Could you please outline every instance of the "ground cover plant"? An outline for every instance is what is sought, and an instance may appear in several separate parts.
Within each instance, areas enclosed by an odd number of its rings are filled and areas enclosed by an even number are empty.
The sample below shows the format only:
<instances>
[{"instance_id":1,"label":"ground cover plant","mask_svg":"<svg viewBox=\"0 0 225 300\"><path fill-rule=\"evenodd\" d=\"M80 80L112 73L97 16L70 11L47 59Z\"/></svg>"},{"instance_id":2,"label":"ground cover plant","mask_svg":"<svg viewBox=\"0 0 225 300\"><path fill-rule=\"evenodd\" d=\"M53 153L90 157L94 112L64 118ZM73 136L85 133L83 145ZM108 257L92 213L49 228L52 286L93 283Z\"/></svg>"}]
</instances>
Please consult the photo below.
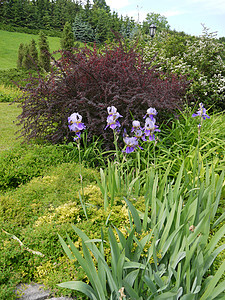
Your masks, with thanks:
<instances>
[{"instance_id":1,"label":"ground cover plant","mask_svg":"<svg viewBox=\"0 0 225 300\"><path fill-rule=\"evenodd\" d=\"M110 276L110 268L117 259L124 267L121 274L115 275L115 269L111 270L116 289L115 296L119 291L134 298L154 294L166 292L184 296L188 292L190 279L190 293L196 293L194 297L206 291L206 283L201 279L204 274L196 273L198 268L188 269L188 260L194 266L202 256L206 259L205 267L212 262L216 254L222 249L224 241L218 243L224 227L223 215L224 193L221 189L223 182L221 172L224 165L224 129L223 114L212 115L202 124L201 133L200 160L202 164L199 176L201 184L200 189L193 189L193 184L199 184L197 156L195 152L198 141L198 119L190 116L198 109L195 108L174 121L169 135L167 129L160 128L161 132L155 132L156 143L154 156L154 141L141 143L144 149L127 153L121 152L123 148L118 148L120 161L124 160L124 166L128 167L121 180L120 168L117 163L104 163L100 152L88 152L88 146L86 149L87 161L94 155L98 156L98 168L102 168L100 174L94 170L82 168L80 172L77 144L57 146L47 145L35 145L15 147L13 153L5 151L1 154L1 160L11 172L5 172L1 180L5 185L0 197L1 215L1 250L2 254L1 297L7 299L13 298L13 289L19 281L27 282L31 280L43 283L52 288L52 293L57 295L64 294L85 298L81 294L69 289L63 289L57 286L58 282L77 281L89 282L84 265L80 269L79 264L80 259L69 261L59 243L58 234L65 240L68 233L76 247L87 258L86 247L81 245L88 237L99 243L100 251L91 243L84 243L100 258L102 251L101 240L107 240L103 244L107 264L102 260L93 263L106 270L99 276ZM205 274L214 276L211 287L219 281L217 291L222 290L221 265L225 256L220 256L214 260L212 270ZM202 202L198 214L205 226L198 225L191 221L197 213L190 203L197 205L197 201ZM217 210L216 219L211 215L210 233L209 223L204 221L207 217L207 204L211 201L214 206L213 215ZM172 263L169 251L176 253L181 255L180 260L175 267ZM134 161L139 162L138 155L142 163L142 174L134 173L135 167ZM207 244L211 240L210 252L204 251L205 247L197 247L197 241ZM8 179L12 175L19 180L15 189ZM85 164L85 151L80 146L82 163ZM109 117L107 130L113 135L111 120ZM188 236L186 245L178 242L184 235ZM25 244L22 248L17 241L12 238L13 234ZM131 135L132 118L126 132ZM150 259L145 271L144 264L148 254ZM27 248L45 255L41 256L28 251ZM118 237L110 230L116 226ZM148 158L150 163L147 174L145 170ZM156 243L157 237L168 242ZM130 260L130 266L124 261L124 256ZM189 230L191 224L195 226L194 232ZM157 223L157 218L163 219L164 223ZM80 173L82 174L83 192L81 188L81 181ZM169 291L174 282L176 282L174 289ZM156 226L152 233L152 229L152 221ZM123 253L121 245L128 249ZM121 281L126 289L120 289ZM176 227L178 235L172 233ZM215 244L220 248L213 251ZM168 229L164 234L163 225ZM183 275L179 268L186 270ZM202 291L198 291L202 281ZM149 281L143 276L148 274ZM7 106L9 110L16 106ZM118 181L120 177L120 185L116 185ZM195 250L198 254L195 260ZM146 290L141 288L146 284ZM19 182L21 177L26 179ZM130 271L133 271L131 275L127 276ZM183 207L182 203L189 203ZM169 250L165 252L167 244ZM197 276L195 283L193 276ZM155 265L154 260L160 264ZM75 224L75 229L70 225ZM209 277L208 283L213 278ZM211 260L208 255L212 254ZM145 123L144 118L141 124Z\"/></svg>"}]
</instances>

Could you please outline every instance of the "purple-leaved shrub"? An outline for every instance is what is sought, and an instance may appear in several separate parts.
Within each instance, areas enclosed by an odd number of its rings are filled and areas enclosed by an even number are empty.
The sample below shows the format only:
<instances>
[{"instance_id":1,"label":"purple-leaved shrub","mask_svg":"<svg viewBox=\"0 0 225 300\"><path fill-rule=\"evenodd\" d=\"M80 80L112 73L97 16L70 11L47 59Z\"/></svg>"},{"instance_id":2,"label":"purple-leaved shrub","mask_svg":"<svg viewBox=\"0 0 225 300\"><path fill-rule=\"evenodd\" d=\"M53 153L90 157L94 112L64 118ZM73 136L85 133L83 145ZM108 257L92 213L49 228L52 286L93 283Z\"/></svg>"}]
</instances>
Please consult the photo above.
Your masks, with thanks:
<instances>
[{"instance_id":1,"label":"purple-leaved shrub","mask_svg":"<svg viewBox=\"0 0 225 300\"><path fill-rule=\"evenodd\" d=\"M176 75L172 74L163 79L162 73L154 69L150 64L144 62L143 58L134 47L127 48L120 44L106 46L102 51L95 48L91 49L87 47L80 49L73 53L65 51L61 53L61 57L58 61L54 61L51 72L44 78L33 78L31 83L25 88L21 104L22 112L19 118L20 126L22 123L21 135L28 139L41 139L50 141L52 143L58 143L66 139L71 135L67 125L67 119L72 113L77 112L82 115L90 137L94 135L101 136L107 141L114 139L110 130L103 130L106 126L107 111L107 107L111 106L115 106L123 117L120 121L122 130L123 127L129 128L133 119L142 119L146 111L149 107L155 107L159 113L159 118L163 116L165 112L174 112L177 108L182 109L183 103L182 99L188 85L188 81L184 77L178 79Z\"/></svg>"}]
</instances>

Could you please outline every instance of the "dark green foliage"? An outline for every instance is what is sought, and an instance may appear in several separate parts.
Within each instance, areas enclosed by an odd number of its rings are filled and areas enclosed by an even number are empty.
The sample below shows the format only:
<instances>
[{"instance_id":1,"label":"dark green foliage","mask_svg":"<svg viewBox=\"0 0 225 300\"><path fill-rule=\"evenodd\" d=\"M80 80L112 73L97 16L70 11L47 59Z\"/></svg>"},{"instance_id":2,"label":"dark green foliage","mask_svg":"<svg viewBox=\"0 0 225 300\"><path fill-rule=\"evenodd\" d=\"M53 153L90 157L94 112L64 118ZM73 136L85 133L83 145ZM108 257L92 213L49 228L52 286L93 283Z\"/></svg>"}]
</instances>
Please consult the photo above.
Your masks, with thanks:
<instances>
[{"instance_id":1,"label":"dark green foliage","mask_svg":"<svg viewBox=\"0 0 225 300\"><path fill-rule=\"evenodd\" d=\"M29 53L32 60L32 68L35 69L36 69L36 68L38 64L38 53L35 40L33 39L32 39L30 44L29 47Z\"/></svg>"},{"instance_id":2,"label":"dark green foliage","mask_svg":"<svg viewBox=\"0 0 225 300\"><path fill-rule=\"evenodd\" d=\"M41 67L47 72L51 71L50 70L50 57L49 50L50 52L49 46L46 35L45 35L43 31L40 31L39 36L39 47L40 51L39 62Z\"/></svg>"},{"instance_id":3,"label":"dark green foliage","mask_svg":"<svg viewBox=\"0 0 225 300\"><path fill-rule=\"evenodd\" d=\"M67 22L66 23L63 30L62 38L60 42L61 42L61 46L63 50L70 51L71 51L74 46L74 36L73 34L71 25Z\"/></svg>"},{"instance_id":4,"label":"dark green foliage","mask_svg":"<svg viewBox=\"0 0 225 300\"><path fill-rule=\"evenodd\" d=\"M19 45L18 54L17 67L20 68L22 67L22 64L24 56L24 44L22 43Z\"/></svg>"}]
</instances>

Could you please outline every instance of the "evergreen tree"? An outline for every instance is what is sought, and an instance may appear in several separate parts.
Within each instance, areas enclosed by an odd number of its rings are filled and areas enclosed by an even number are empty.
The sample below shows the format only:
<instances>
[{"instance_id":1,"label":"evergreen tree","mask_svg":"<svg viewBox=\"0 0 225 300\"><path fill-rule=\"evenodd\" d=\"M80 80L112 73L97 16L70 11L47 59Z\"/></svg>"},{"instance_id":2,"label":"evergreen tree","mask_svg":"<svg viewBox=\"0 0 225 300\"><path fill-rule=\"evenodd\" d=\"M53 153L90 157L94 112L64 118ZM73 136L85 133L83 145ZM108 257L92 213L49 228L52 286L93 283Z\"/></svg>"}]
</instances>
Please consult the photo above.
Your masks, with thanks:
<instances>
[{"instance_id":1,"label":"evergreen tree","mask_svg":"<svg viewBox=\"0 0 225 300\"><path fill-rule=\"evenodd\" d=\"M22 43L20 43L18 51L17 67L17 68L21 68L22 66L22 64L24 56L24 44Z\"/></svg>"},{"instance_id":2,"label":"evergreen tree","mask_svg":"<svg viewBox=\"0 0 225 300\"><path fill-rule=\"evenodd\" d=\"M74 46L74 36L73 34L71 24L70 26L69 22L66 22L66 23L63 30L62 39L60 41L62 49L69 51L72 51L72 49Z\"/></svg>"},{"instance_id":3,"label":"evergreen tree","mask_svg":"<svg viewBox=\"0 0 225 300\"><path fill-rule=\"evenodd\" d=\"M73 32L75 40L85 42L93 42L95 39L95 35L93 30L90 24L83 21L81 17L82 16L77 16L74 21L72 31L73 29Z\"/></svg>"},{"instance_id":4,"label":"evergreen tree","mask_svg":"<svg viewBox=\"0 0 225 300\"><path fill-rule=\"evenodd\" d=\"M103 9L96 9L94 13L93 19L95 18L96 22L95 20L96 25L97 25L95 29L96 35L96 40L101 43L105 41L109 38L110 38L112 34L110 29L110 25L109 20L110 22L110 17L108 13Z\"/></svg>"},{"instance_id":5,"label":"evergreen tree","mask_svg":"<svg viewBox=\"0 0 225 300\"><path fill-rule=\"evenodd\" d=\"M110 7L107 5L105 0L95 0L93 1L94 3L93 8L96 9L102 9L106 11L108 14L110 11Z\"/></svg>"},{"instance_id":6,"label":"evergreen tree","mask_svg":"<svg viewBox=\"0 0 225 300\"><path fill-rule=\"evenodd\" d=\"M50 52L49 46L46 35L45 35L43 31L40 31L39 34L39 47L40 51L39 62L41 67L47 72L51 71L50 70L50 57L49 50Z\"/></svg>"},{"instance_id":7,"label":"evergreen tree","mask_svg":"<svg viewBox=\"0 0 225 300\"><path fill-rule=\"evenodd\" d=\"M35 40L33 39L32 39L30 44L29 47L29 53L32 60L33 68L36 68L38 64L38 53Z\"/></svg>"},{"instance_id":8,"label":"evergreen tree","mask_svg":"<svg viewBox=\"0 0 225 300\"><path fill-rule=\"evenodd\" d=\"M24 48L24 55L22 63L22 67L28 70L31 69L32 69L33 65L32 59L30 55L30 49L29 45L25 45Z\"/></svg>"}]
</instances>

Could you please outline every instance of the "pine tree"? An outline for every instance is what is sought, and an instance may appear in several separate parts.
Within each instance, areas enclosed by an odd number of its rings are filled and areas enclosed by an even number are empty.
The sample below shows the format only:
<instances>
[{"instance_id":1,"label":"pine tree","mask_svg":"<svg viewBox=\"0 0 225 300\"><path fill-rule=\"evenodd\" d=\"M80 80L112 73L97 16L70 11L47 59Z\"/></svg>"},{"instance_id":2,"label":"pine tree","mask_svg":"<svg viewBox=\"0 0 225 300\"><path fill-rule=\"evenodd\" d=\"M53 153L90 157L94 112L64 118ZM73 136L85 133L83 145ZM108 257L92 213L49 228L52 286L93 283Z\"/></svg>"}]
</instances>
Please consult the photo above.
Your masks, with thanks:
<instances>
[{"instance_id":1,"label":"pine tree","mask_svg":"<svg viewBox=\"0 0 225 300\"><path fill-rule=\"evenodd\" d=\"M38 53L35 40L33 39L32 39L30 44L29 47L29 53L32 60L33 67L31 68L36 68L38 64Z\"/></svg>"},{"instance_id":2,"label":"pine tree","mask_svg":"<svg viewBox=\"0 0 225 300\"><path fill-rule=\"evenodd\" d=\"M24 56L24 44L22 43L20 43L18 51L17 67L17 68L21 68L22 66L22 64Z\"/></svg>"},{"instance_id":3,"label":"pine tree","mask_svg":"<svg viewBox=\"0 0 225 300\"><path fill-rule=\"evenodd\" d=\"M62 49L68 51L72 51L72 49L74 46L74 36L73 34L71 24L70 26L69 22L66 22L66 23L63 30L62 39L60 41Z\"/></svg>"},{"instance_id":4,"label":"pine tree","mask_svg":"<svg viewBox=\"0 0 225 300\"><path fill-rule=\"evenodd\" d=\"M41 67L47 72L51 71L50 70L50 61L49 46L46 35L45 35L43 31L40 31L39 34L39 47L40 51L39 62Z\"/></svg>"}]
</instances>

